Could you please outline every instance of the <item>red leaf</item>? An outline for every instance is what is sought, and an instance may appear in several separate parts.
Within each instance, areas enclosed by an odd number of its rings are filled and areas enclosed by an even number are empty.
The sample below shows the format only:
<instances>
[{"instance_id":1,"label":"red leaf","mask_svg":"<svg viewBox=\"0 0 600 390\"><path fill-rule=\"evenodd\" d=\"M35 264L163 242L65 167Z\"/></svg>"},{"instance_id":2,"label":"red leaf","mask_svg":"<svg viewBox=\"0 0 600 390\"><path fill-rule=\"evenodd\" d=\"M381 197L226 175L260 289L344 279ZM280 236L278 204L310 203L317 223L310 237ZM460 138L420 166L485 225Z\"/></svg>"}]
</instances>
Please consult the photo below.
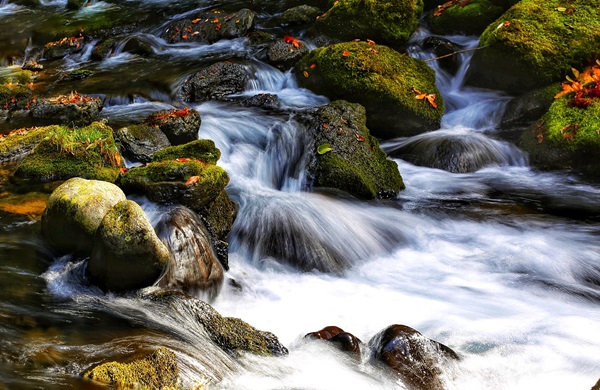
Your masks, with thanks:
<instances>
[{"instance_id":1,"label":"red leaf","mask_svg":"<svg viewBox=\"0 0 600 390\"><path fill-rule=\"evenodd\" d=\"M197 183L199 179L199 176L192 176L186 181L185 185L193 185Z\"/></svg>"},{"instance_id":2,"label":"red leaf","mask_svg":"<svg viewBox=\"0 0 600 390\"><path fill-rule=\"evenodd\" d=\"M344 57L348 57L349 56L349 52L347 50L342 53L342 54Z\"/></svg>"}]
</instances>

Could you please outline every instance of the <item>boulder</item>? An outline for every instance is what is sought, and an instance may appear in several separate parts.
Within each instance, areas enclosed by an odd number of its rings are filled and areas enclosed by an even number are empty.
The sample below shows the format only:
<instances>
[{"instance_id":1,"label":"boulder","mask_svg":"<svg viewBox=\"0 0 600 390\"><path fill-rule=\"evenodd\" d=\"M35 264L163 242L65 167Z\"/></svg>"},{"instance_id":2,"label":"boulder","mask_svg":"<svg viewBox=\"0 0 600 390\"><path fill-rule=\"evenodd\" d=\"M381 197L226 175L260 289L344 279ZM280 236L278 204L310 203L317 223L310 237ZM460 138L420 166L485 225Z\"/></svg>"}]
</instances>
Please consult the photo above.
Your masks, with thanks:
<instances>
[{"instance_id":1,"label":"boulder","mask_svg":"<svg viewBox=\"0 0 600 390\"><path fill-rule=\"evenodd\" d=\"M367 2L360 0L337 0L327 12L315 20L314 31L340 41L348 41L356 39L370 39L379 43L397 47L405 43L416 29L423 10L423 0L384 0Z\"/></svg>"},{"instance_id":2,"label":"boulder","mask_svg":"<svg viewBox=\"0 0 600 390\"><path fill-rule=\"evenodd\" d=\"M200 139L181 145L173 146L162 149L155 154L152 161L155 162L180 159L185 158L200 161L214 166L221 156L220 150L215 146L214 141L207 139Z\"/></svg>"},{"instance_id":3,"label":"boulder","mask_svg":"<svg viewBox=\"0 0 600 390\"><path fill-rule=\"evenodd\" d=\"M12 131L8 134L0 136L0 162L2 162L14 160L32 151L36 145L42 141L47 134L53 130L56 126L48 126L50 127L31 128L25 129L25 128Z\"/></svg>"},{"instance_id":4,"label":"boulder","mask_svg":"<svg viewBox=\"0 0 600 390\"><path fill-rule=\"evenodd\" d=\"M44 239L54 248L62 254L73 252L86 256L91 252L95 232L105 215L114 205L125 200L125 195L121 189L113 184L102 181L90 180L79 178L72 178L60 185L50 196L41 220L41 229Z\"/></svg>"},{"instance_id":5,"label":"boulder","mask_svg":"<svg viewBox=\"0 0 600 390\"><path fill-rule=\"evenodd\" d=\"M435 83L435 73L425 62L403 55L385 46L370 44L366 42L348 42L314 50L303 58L294 69L299 84L319 94L323 94L333 100L342 99L363 105L367 112L367 125L375 136L385 138L414 135L439 128L444 109L444 105ZM425 100L426 95L435 95L434 105ZM416 98L424 93L421 100Z\"/></svg>"},{"instance_id":6,"label":"boulder","mask_svg":"<svg viewBox=\"0 0 600 390\"><path fill-rule=\"evenodd\" d=\"M501 7L505 10L509 9L513 5L519 2L521 0L487 0L493 5ZM449 2L447 0L424 0L424 9L427 11ZM468 4L468 0L466 1ZM453 0L456 1L458 0Z\"/></svg>"},{"instance_id":7,"label":"boulder","mask_svg":"<svg viewBox=\"0 0 600 390\"><path fill-rule=\"evenodd\" d=\"M194 109L188 109L187 107L183 109L163 110L152 113L144 122L150 125L158 127L166 136L172 145L181 145L198 139L198 131L200 127L201 121L200 115L198 111Z\"/></svg>"},{"instance_id":8,"label":"boulder","mask_svg":"<svg viewBox=\"0 0 600 390\"><path fill-rule=\"evenodd\" d=\"M558 84L553 85L543 88L530 91L515 97L509 102L501 119L501 128L524 125L530 125L538 120L547 112L554 100L554 96L561 90Z\"/></svg>"},{"instance_id":9,"label":"boulder","mask_svg":"<svg viewBox=\"0 0 600 390\"><path fill-rule=\"evenodd\" d=\"M116 130L114 135L117 143L124 156L131 160L145 163L150 162L156 152L171 145L166 135L157 127L144 124L132 125Z\"/></svg>"},{"instance_id":10,"label":"boulder","mask_svg":"<svg viewBox=\"0 0 600 390\"><path fill-rule=\"evenodd\" d=\"M436 57L445 57L436 60L442 69L453 75L456 73L460 64L458 54L453 54L462 49L462 47L454 43L446 38L432 35L424 39L421 43L422 49L430 51L434 53Z\"/></svg>"},{"instance_id":11,"label":"boulder","mask_svg":"<svg viewBox=\"0 0 600 390\"><path fill-rule=\"evenodd\" d=\"M194 212L187 208L179 206L172 209L163 215L156 228L157 235L165 245L170 253L170 262L167 273L160 279L158 286L182 291L192 295L203 294L210 300L216 299L224 279L224 271L212 248L210 235L201 220Z\"/></svg>"},{"instance_id":12,"label":"boulder","mask_svg":"<svg viewBox=\"0 0 600 390\"><path fill-rule=\"evenodd\" d=\"M81 95L74 93L67 95L61 95L57 97L47 99L43 98L38 99L30 105L30 116L35 119L36 123L45 124L66 124L70 126L85 126L97 120L103 105L100 98Z\"/></svg>"},{"instance_id":13,"label":"boulder","mask_svg":"<svg viewBox=\"0 0 600 390\"><path fill-rule=\"evenodd\" d=\"M277 95L265 93L261 93L248 98L242 101L242 105L249 107L256 107L264 109L270 111L277 110L281 108L281 103Z\"/></svg>"},{"instance_id":14,"label":"boulder","mask_svg":"<svg viewBox=\"0 0 600 390\"><path fill-rule=\"evenodd\" d=\"M358 197L367 199L378 198L394 198L402 188L405 188L396 163L388 159L385 153L380 149L378 141L370 134L366 126L366 119L365 110L362 106L344 101L336 101L318 109L316 113L307 122L308 131L313 141L308 147L312 152L312 160L308 167L309 187L317 187L334 188Z\"/></svg>"},{"instance_id":15,"label":"boulder","mask_svg":"<svg viewBox=\"0 0 600 390\"><path fill-rule=\"evenodd\" d=\"M64 126L53 126L48 132L46 137L20 163L14 174L15 178L41 182L67 179L73 177L79 177L114 182L118 178L122 160L116 147L111 128L103 123L95 122L86 127L72 129Z\"/></svg>"},{"instance_id":16,"label":"boulder","mask_svg":"<svg viewBox=\"0 0 600 390\"><path fill-rule=\"evenodd\" d=\"M269 63L281 70L286 70L294 66L302 57L306 55L309 51L305 44L297 40L286 42L282 40L278 40L271 45L267 53L267 59Z\"/></svg>"},{"instance_id":17,"label":"boulder","mask_svg":"<svg viewBox=\"0 0 600 390\"><path fill-rule=\"evenodd\" d=\"M315 21L315 18L323 13L321 9L313 6L303 4L289 9L285 10L279 19L281 24L286 25L298 25L307 24Z\"/></svg>"},{"instance_id":18,"label":"boulder","mask_svg":"<svg viewBox=\"0 0 600 390\"><path fill-rule=\"evenodd\" d=\"M244 66L240 64L229 62L219 62L205 68L184 81L179 90L178 95L181 100L188 102L201 102L211 100L226 100L229 95L244 91L248 80L249 76Z\"/></svg>"},{"instance_id":19,"label":"boulder","mask_svg":"<svg viewBox=\"0 0 600 390\"><path fill-rule=\"evenodd\" d=\"M562 80L572 67L580 69L595 59L600 57L600 0L579 1L571 6L559 0L552 0L541 2L533 0L522 0L511 8L497 20L490 24L481 36L479 46L482 48L474 53L467 77L467 83L479 87L502 90L512 94L518 94Z\"/></svg>"},{"instance_id":20,"label":"boulder","mask_svg":"<svg viewBox=\"0 0 600 390\"><path fill-rule=\"evenodd\" d=\"M177 358L174 352L163 347L160 347L150 354L142 357L134 358L133 361L127 363L111 362L104 363L88 370L82 375L85 380L90 381L103 386L108 386L121 389L130 388L163 389L175 389L179 388L179 374Z\"/></svg>"},{"instance_id":21,"label":"boulder","mask_svg":"<svg viewBox=\"0 0 600 390\"><path fill-rule=\"evenodd\" d=\"M169 252L165 246L156 235L154 230L145 213L137 203L129 200L125 200L118 203L106 213L94 235L94 243L86 270L86 274L92 283L106 291L121 292L137 289L153 285L163 274L168 266L170 257Z\"/></svg>"},{"instance_id":22,"label":"boulder","mask_svg":"<svg viewBox=\"0 0 600 390\"><path fill-rule=\"evenodd\" d=\"M215 9L208 12L197 14L192 18L181 20L174 22L167 27L162 36L168 43L187 42L205 42L212 43L222 39L231 39L244 37L253 28L255 16L253 12L248 9L242 9L234 13L225 13Z\"/></svg>"},{"instance_id":23,"label":"boulder","mask_svg":"<svg viewBox=\"0 0 600 390\"><path fill-rule=\"evenodd\" d=\"M600 378L596 383L591 389L592 390L600 390Z\"/></svg>"},{"instance_id":24,"label":"boulder","mask_svg":"<svg viewBox=\"0 0 600 390\"><path fill-rule=\"evenodd\" d=\"M402 325L391 325L373 337L368 344L373 350L373 359L382 362L394 370L411 388L423 390L445 389L441 377L443 364L447 361L459 359L458 355L450 348L433 340L427 338L415 329Z\"/></svg>"},{"instance_id":25,"label":"boulder","mask_svg":"<svg viewBox=\"0 0 600 390\"><path fill-rule=\"evenodd\" d=\"M141 298L151 300L157 304L165 306L167 310L184 310L194 316L198 322L203 326L212 341L223 350L229 353L234 354L245 352L261 355L274 356L285 355L289 352L286 347L282 345L274 334L256 329L240 319L231 317L223 317L211 306L207 303L181 292L152 288L141 290Z\"/></svg>"},{"instance_id":26,"label":"boulder","mask_svg":"<svg viewBox=\"0 0 600 390\"><path fill-rule=\"evenodd\" d=\"M459 2L445 9L439 15L433 12L428 14L426 20L431 31L436 34L448 35L453 34L478 35L482 33L490 24L503 14L504 8L495 5L487 0L471 0L465 5Z\"/></svg>"},{"instance_id":27,"label":"boulder","mask_svg":"<svg viewBox=\"0 0 600 390\"><path fill-rule=\"evenodd\" d=\"M360 356L361 350L360 346L362 343L359 339L350 333L344 331L340 328L335 326L328 326L319 331L308 333L304 338L320 339L329 341L342 351L346 352L350 352L359 356Z\"/></svg>"}]
</instances>

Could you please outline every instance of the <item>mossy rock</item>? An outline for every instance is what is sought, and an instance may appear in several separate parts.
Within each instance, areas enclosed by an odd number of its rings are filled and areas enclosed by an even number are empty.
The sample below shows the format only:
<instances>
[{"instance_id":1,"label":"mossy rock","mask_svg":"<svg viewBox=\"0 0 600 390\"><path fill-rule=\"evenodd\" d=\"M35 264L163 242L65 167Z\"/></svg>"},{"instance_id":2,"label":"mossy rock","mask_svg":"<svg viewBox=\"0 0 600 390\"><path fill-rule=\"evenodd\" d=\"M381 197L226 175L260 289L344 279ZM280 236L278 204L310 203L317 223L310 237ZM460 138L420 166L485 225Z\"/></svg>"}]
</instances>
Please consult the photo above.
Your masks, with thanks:
<instances>
[{"instance_id":1,"label":"mossy rock","mask_svg":"<svg viewBox=\"0 0 600 390\"><path fill-rule=\"evenodd\" d=\"M435 16L431 12L427 17L427 21L430 29L433 33L445 35L454 34L479 35L486 29L488 25L501 16L504 11L502 7L496 6L487 0L472 0L464 7L458 4L448 8L440 16Z\"/></svg>"},{"instance_id":2,"label":"mossy rock","mask_svg":"<svg viewBox=\"0 0 600 390\"><path fill-rule=\"evenodd\" d=\"M174 390L179 388L179 372L176 354L162 346L152 353L143 357L135 359L128 363L110 362L101 364L87 371L83 375L84 379L106 386L120 389L129 388Z\"/></svg>"},{"instance_id":3,"label":"mossy rock","mask_svg":"<svg viewBox=\"0 0 600 390\"><path fill-rule=\"evenodd\" d=\"M466 82L475 86L501 90L516 94L548 85L561 80L569 73L572 67L580 69L600 57L600 0L582 0L567 4L560 0L551 0L542 2L533 0L522 0L490 25L481 36L479 46L483 48L474 53Z\"/></svg>"},{"instance_id":4,"label":"mossy rock","mask_svg":"<svg viewBox=\"0 0 600 390\"><path fill-rule=\"evenodd\" d=\"M319 94L325 95L332 100L342 99L363 105L367 112L367 125L374 136L386 138L415 135L426 131L438 129L444 112L444 103L435 84L435 72L424 62L401 54L390 48L380 45L374 45L364 42L349 42L337 44L314 50L302 59L294 69L299 84ZM437 109L423 100L417 100L415 90L428 94L436 94Z\"/></svg>"},{"instance_id":5,"label":"mossy rock","mask_svg":"<svg viewBox=\"0 0 600 390\"><path fill-rule=\"evenodd\" d=\"M586 108L573 107L570 102L572 96L566 95L554 101L547 112L537 124L526 130L521 139L520 147L529 153L530 163L535 167L546 170L563 169L575 169L580 171L585 175L595 180L600 180L600 162L597 158L600 154L600 99L593 99L593 103Z\"/></svg>"},{"instance_id":6,"label":"mossy rock","mask_svg":"<svg viewBox=\"0 0 600 390\"><path fill-rule=\"evenodd\" d=\"M171 146L163 149L154 154L152 161L155 162L170 160L175 160L179 158L186 158L198 160L208 164L215 165L221 155L220 150L215 146L214 141L207 139L202 139L193 141L183 145Z\"/></svg>"},{"instance_id":7,"label":"mossy rock","mask_svg":"<svg viewBox=\"0 0 600 390\"><path fill-rule=\"evenodd\" d=\"M505 10L509 9L512 6L518 3L521 0L488 0L493 5L501 7ZM424 0L424 10L430 10L434 8L447 2L449 0Z\"/></svg>"},{"instance_id":8,"label":"mossy rock","mask_svg":"<svg viewBox=\"0 0 600 390\"><path fill-rule=\"evenodd\" d=\"M145 123L153 126L157 126L167 137L172 145L181 145L198 139L198 133L201 123L201 118L199 112L194 109L188 109L187 107L181 110L174 109L170 110L163 110L152 113L145 121Z\"/></svg>"},{"instance_id":9,"label":"mossy rock","mask_svg":"<svg viewBox=\"0 0 600 390\"><path fill-rule=\"evenodd\" d=\"M116 204L127 199L121 189L113 184L102 181L90 180L79 178L71 178L56 188L48 199L47 206L42 216L41 227L42 234L46 241L61 254L73 252L85 256L89 256L94 241L93 237L105 214Z\"/></svg>"},{"instance_id":10,"label":"mossy rock","mask_svg":"<svg viewBox=\"0 0 600 390\"><path fill-rule=\"evenodd\" d=\"M95 122L86 127L72 129L64 126L53 127L46 138L41 141L22 161L15 172L14 177L42 182L68 179L72 177L79 177L114 182L118 179L121 160L119 153L116 147L111 128L100 122Z\"/></svg>"},{"instance_id":11,"label":"mossy rock","mask_svg":"<svg viewBox=\"0 0 600 390\"><path fill-rule=\"evenodd\" d=\"M352 104L345 101L336 101L319 109L309 125L309 130L314 140L313 149L313 162L309 167L309 176L313 178L313 186L339 189L355 196L366 199L395 197L400 190L405 188L396 163L388 159L385 153L380 149L378 141L370 134L366 126L365 109L358 104Z\"/></svg>"},{"instance_id":12,"label":"mossy rock","mask_svg":"<svg viewBox=\"0 0 600 390\"><path fill-rule=\"evenodd\" d=\"M224 189L211 203L197 211L210 233L211 237L212 246L221 264L225 270L229 270L228 257L228 247L227 236L231 230L238 211L238 204L231 200L227 192Z\"/></svg>"},{"instance_id":13,"label":"mossy rock","mask_svg":"<svg viewBox=\"0 0 600 390\"><path fill-rule=\"evenodd\" d=\"M220 167L193 160L185 162L171 160L151 162L145 166L132 168L121 178L120 185L127 192L139 193L147 196L150 200L162 204L181 204L195 211L199 210L214 200L222 192L229 181L227 173ZM186 184L193 176L195 183Z\"/></svg>"},{"instance_id":14,"label":"mossy rock","mask_svg":"<svg viewBox=\"0 0 600 390\"><path fill-rule=\"evenodd\" d=\"M332 7L323 15L317 18L314 28L317 32L340 41L349 41L355 39L370 39L376 42L396 47L405 43L416 29L423 10L423 0L339 0L334 2Z\"/></svg>"},{"instance_id":15,"label":"mossy rock","mask_svg":"<svg viewBox=\"0 0 600 390\"><path fill-rule=\"evenodd\" d=\"M86 96L75 93L67 95L61 95L51 98L43 98L37 99L30 104L30 115L37 124L47 125L54 124L64 124L72 126L86 126L93 122L98 120L99 114L103 107L102 99L96 97Z\"/></svg>"},{"instance_id":16,"label":"mossy rock","mask_svg":"<svg viewBox=\"0 0 600 390\"><path fill-rule=\"evenodd\" d=\"M309 23L315 20L316 17L322 14L322 10L316 7L304 4L285 10L280 18L280 22L285 25L299 25Z\"/></svg>"},{"instance_id":17,"label":"mossy rock","mask_svg":"<svg viewBox=\"0 0 600 390\"><path fill-rule=\"evenodd\" d=\"M159 151L171 145L166 135L157 127L143 124L133 125L122 128L115 131L115 138L125 156L131 160L146 163L151 161L153 156Z\"/></svg>"},{"instance_id":18,"label":"mossy rock","mask_svg":"<svg viewBox=\"0 0 600 390\"><path fill-rule=\"evenodd\" d=\"M9 135L0 138L0 160L1 162L13 160L26 154L33 150L35 146L45 138L47 134L59 126L49 126L45 127L24 129L19 129L10 133Z\"/></svg>"}]
</instances>

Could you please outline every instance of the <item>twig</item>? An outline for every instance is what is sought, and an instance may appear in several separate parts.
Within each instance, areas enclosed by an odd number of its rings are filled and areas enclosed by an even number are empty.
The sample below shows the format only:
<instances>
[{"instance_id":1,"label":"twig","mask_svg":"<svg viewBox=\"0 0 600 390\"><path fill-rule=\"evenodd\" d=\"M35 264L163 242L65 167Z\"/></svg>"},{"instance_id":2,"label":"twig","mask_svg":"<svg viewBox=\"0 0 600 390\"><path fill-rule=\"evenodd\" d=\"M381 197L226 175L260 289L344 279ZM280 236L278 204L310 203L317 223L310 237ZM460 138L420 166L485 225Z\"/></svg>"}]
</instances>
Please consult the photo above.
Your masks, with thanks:
<instances>
[{"instance_id":1,"label":"twig","mask_svg":"<svg viewBox=\"0 0 600 390\"><path fill-rule=\"evenodd\" d=\"M466 49L455 51L455 52L444 55L437 57L424 60L424 62L427 62L441 59L455 55L461 53L471 51L482 49L487 47L490 45L484 45L486 46L481 46L479 47Z\"/></svg>"}]
</instances>

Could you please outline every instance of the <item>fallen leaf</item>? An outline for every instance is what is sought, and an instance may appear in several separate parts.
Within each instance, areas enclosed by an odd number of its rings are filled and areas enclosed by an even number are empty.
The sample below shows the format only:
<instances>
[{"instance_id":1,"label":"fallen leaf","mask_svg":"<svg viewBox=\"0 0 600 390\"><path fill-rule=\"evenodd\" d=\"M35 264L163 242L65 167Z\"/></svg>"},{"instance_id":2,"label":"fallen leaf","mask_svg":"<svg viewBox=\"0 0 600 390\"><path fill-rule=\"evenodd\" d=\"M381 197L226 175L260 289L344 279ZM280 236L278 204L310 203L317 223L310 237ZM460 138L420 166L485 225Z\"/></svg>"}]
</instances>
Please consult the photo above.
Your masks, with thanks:
<instances>
[{"instance_id":1,"label":"fallen leaf","mask_svg":"<svg viewBox=\"0 0 600 390\"><path fill-rule=\"evenodd\" d=\"M314 63L310 65L310 69L315 69L316 67L316 63L315 65Z\"/></svg>"},{"instance_id":2,"label":"fallen leaf","mask_svg":"<svg viewBox=\"0 0 600 390\"><path fill-rule=\"evenodd\" d=\"M366 42L371 45L375 45L376 44L373 40L367 39Z\"/></svg>"},{"instance_id":3,"label":"fallen leaf","mask_svg":"<svg viewBox=\"0 0 600 390\"><path fill-rule=\"evenodd\" d=\"M320 155L322 155L331 151L332 151L332 148L330 144L326 143L324 144L322 144L317 147L317 153Z\"/></svg>"},{"instance_id":4,"label":"fallen leaf","mask_svg":"<svg viewBox=\"0 0 600 390\"><path fill-rule=\"evenodd\" d=\"M349 56L349 52L347 50L342 53L342 54L344 57L348 57Z\"/></svg>"},{"instance_id":5,"label":"fallen leaf","mask_svg":"<svg viewBox=\"0 0 600 390\"><path fill-rule=\"evenodd\" d=\"M309 73L307 71L303 71L303 75L306 79L307 78L309 77Z\"/></svg>"},{"instance_id":6,"label":"fallen leaf","mask_svg":"<svg viewBox=\"0 0 600 390\"><path fill-rule=\"evenodd\" d=\"M199 179L199 176L192 176L186 181L185 185L193 185L197 183Z\"/></svg>"},{"instance_id":7,"label":"fallen leaf","mask_svg":"<svg viewBox=\"0 0 600 390\"><path fill-rule=\"evenodd\" d=\"M364 142L366 140L365 137L359 134L355 134L356 138L359 142Z\"/></svg>"}]
</instances>

